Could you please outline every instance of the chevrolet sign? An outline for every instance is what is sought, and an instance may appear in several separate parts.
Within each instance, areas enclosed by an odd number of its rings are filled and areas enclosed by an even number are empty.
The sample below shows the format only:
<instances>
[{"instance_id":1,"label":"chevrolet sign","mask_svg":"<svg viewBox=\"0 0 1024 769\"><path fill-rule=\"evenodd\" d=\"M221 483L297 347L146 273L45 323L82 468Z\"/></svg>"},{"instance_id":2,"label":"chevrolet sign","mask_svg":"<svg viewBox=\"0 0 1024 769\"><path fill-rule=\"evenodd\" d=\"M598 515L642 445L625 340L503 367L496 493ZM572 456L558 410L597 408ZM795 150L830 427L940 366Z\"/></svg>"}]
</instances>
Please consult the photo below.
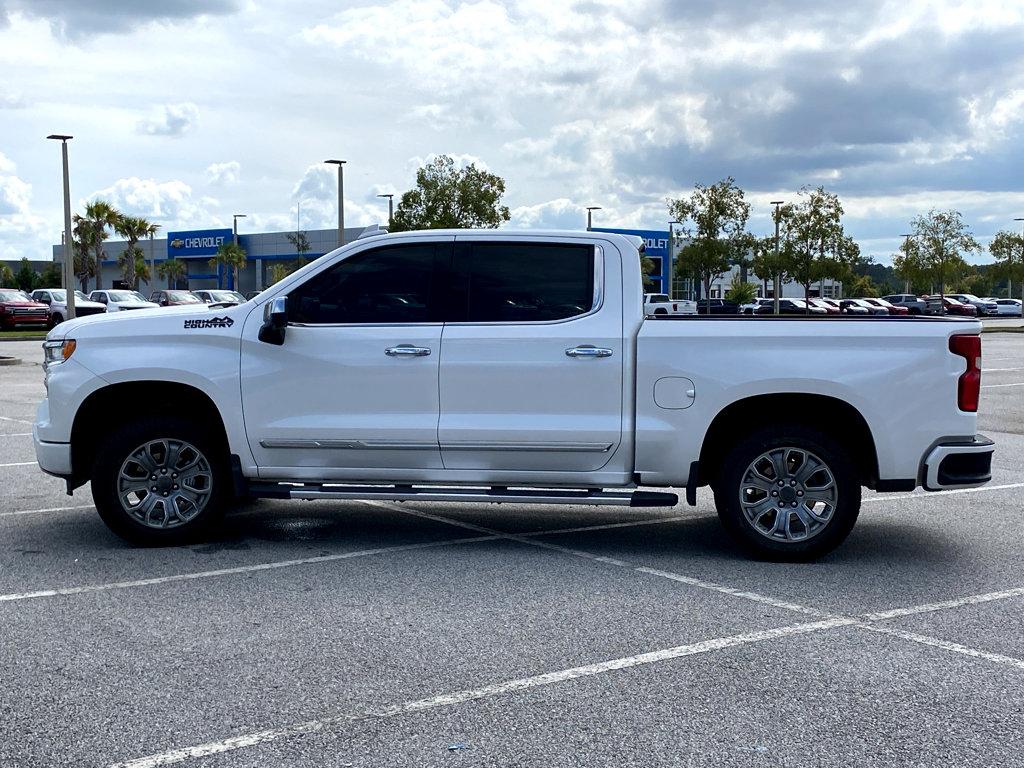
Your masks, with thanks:
<instances>
[{"instance_id":1,"label":"chevrolet sign","mask_svg":"<svg viewBox=\"0 0 1024 769\"><path fill-rule=\"evenodd\" d=\"M213 256L221 245L232 241L232 229L218 229L174 232L168 233L168 258L185 258L205 256Z\"/></svg>"}]
</instances>

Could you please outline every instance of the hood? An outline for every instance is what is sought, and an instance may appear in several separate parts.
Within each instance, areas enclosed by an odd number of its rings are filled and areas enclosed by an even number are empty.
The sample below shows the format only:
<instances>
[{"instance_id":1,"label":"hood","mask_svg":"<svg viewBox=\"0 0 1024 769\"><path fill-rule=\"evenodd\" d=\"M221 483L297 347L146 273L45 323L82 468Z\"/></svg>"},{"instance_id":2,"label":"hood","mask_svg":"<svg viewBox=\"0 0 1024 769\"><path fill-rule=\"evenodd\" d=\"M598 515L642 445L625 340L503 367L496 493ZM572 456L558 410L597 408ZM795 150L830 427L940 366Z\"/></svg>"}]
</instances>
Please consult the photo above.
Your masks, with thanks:
<instances>
[{"instance_id":1,"label":"hood","mask_svg":"<svg viewBox=\"0 0 1024 769\"><path fill-rule=\"evenodd\" d=\"M132 299L128 300L110 300L110 303L120 306L133 306L149 308L158 307L160 306L156 303L144 300L139 300Z\"/></svg>"},{"instance_id":2,"label":"hood","mask_svg":"<svg viewBox=\"0 0 1024 769\"><path fill-rule=\"evenodd\" d=\"M22 300L11 300L9 301L0 301L0 305L15 307L23 307L44 309L48 309L48 305L32 300L28 301Z\"/></svg>"},{"instance_id":3,"label":"hood","mask_svg":"<svg viewBox=\"0 0 1024 769\"><path fill-rule=\"evenodd\" d=\"M93 309L98 308L106 309L104 304L90 300L84 300L76 297L75 304L76 308L80 307ZM62 306L66 306L66 301L57 301L53 303Z\"/></svg>"},{"instance_id":4,"label":"hood","mask_svg":"<svg viewBox=\"0 0 1024 769\"><path fill-rule=\"evenodd\" d=\"M204 304L161 308L155 304L150 308L129 312L105 313L80 317L61 323L49 332L46 339L85 338L93 336L105 337L177 334L187 333L185 327L185 319L230 319L229 327L237 327L240 333L242 322L251 308L244 305L226 308L211 308Z\"/></svg>"}]
</instances>

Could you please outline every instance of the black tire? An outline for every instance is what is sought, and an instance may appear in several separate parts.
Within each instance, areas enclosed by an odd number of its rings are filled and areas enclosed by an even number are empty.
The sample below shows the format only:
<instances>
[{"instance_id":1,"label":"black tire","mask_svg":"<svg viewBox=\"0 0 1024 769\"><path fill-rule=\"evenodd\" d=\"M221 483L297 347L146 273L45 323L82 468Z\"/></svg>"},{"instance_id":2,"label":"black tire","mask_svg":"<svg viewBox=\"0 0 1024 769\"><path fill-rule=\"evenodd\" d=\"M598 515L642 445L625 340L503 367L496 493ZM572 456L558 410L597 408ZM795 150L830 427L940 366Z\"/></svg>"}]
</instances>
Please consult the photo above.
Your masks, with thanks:
<instances>
[{"instance_id":1,"label":"black tire","mask_svg":"<svg viewBox=\"0 0 1024 769\"><path fill-rule=\"evenodd\" d=\"M911 307L909 311L910 315L920 315L922 314L922 310L920 308L916 307Z\"/></svg>"},{"instance_id":2,"label":"black tire","mask_svg":"<svg viewBox=\"0 0 1024 769\"><path fill-rule=\"evenodd\" d=\"M725 529L746 551L755 557L780 561L807 561L823 556L839 546L849 534L857 520L861 503L861 488L856 467L852 459L839 443L821 431L805 426L780 424L759 429L739 442L724 458L718 479L713 485L718 514ZM765 453L783 447L792 447L816 455L831 473L835 486L835 504L828 521L810 537L795 541L771 538L759 532L744 514L740 499L748 467ZM813 491L807 490L808 498Z\"/></svg>"},{"instance_id":3,"label":"black tire","mask_svg":"<svg viewBox=\"0 0 1024 769\"><path fill-rule=\"evenodd\" d=\"M201 540L215 528L233 501L234 493L228 455L222 441L198 422L184 418L155 416L141 418L116 430L97 449L91 477L93 499L100 516L112 531L131 543L142 546L172 546ZM197 515L167 528L156 528L137 519L122 506L118 492L118 482L122 466L137 448L149 442L162 439L185 442L201 452L209 467L209 488L205 503ZM165 507L162 516L168 515Z\"/></svg>"},{"instance_id":4,"label":"black tire","mask_svg":"<svg viewBox=\"0 0 1024 769\"><path fill-rule=\"evenodd\" d=\"M666 309L662 308L659 308L655 310L654 315L667 315L668 313Z\"/></svg>"},{"instance_id":5,"label":"black tire","mask_svg":"<svg viewBox=\"0 0 1024 769\"><path fill-rule=\"evenodd\" d=\"M50 319L49 326L50 330L60 323L64 321L63 316L59 313L54 313Z\"/></svg>"}]
</instances>

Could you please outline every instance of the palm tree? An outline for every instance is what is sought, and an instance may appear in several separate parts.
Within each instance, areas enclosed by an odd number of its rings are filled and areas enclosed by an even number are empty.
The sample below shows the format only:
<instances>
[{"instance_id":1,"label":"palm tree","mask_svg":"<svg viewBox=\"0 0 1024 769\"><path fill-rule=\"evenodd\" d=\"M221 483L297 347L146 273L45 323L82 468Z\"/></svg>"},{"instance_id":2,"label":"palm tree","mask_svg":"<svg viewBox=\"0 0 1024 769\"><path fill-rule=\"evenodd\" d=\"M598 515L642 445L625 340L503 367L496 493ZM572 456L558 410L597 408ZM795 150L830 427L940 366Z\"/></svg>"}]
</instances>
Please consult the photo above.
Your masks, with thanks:
<instances>
[{"instance_id":1,"label":"palm tree","mask_svg":"<svg viewBox=\"0 0 1024 769\"><path fill-rule=\"evenodd\" d=\"M174 258L170 258L160 263L157 269L159 276L167 280L168 288L174 288L181 277L187 274L187 266L185 262Z\"/></svg>"},{"instance_id":2,"label":"palm tree","mask_svg":"<svg viewBox=\"0 0 1024 769\"><path fill-rule=\"evenodd\" d=\"M127 245L124 251L119 257L119 262L124 280L133 290L137 290L140 273L144 273L148 282L148 267L145 262L144 254L138 243L141 239L153 235L159 229L159 225L151 223L144 218L140 217L128 216L118 213L113 226L115 231L127 240Z\"/></svg>"},{"instance_id":3,"label":"palm tree","mask_svg":"<svg viewBox=\"0 0 1024 769\"><path fill-rule=\"evenodd\" d=\"M83 232L82 243L92 249L92 273L96 279L96 290L101 289L101 264L105 257L103 243L109 235L107 228L114 228L121 215L108 203L102 200L96 200L86 205L84 217L79 217L83 225Z\"/></svg>"},{"instance_id":4,"label":"palm tree","mask_svg":"<svg viewBox=\"0 0 1024 769\"><path fill-rule=\"evenodd\" d=\"M221 266L233 270L233 282L236 289L238 285L238 269L245 266L246 262L246 252L241 246L233 243L224 243L219 247L215 256L209 260L210 266L214 268ZM218 269L218 288L223 288L222 280Z\"/></svg>"}]
</instances>

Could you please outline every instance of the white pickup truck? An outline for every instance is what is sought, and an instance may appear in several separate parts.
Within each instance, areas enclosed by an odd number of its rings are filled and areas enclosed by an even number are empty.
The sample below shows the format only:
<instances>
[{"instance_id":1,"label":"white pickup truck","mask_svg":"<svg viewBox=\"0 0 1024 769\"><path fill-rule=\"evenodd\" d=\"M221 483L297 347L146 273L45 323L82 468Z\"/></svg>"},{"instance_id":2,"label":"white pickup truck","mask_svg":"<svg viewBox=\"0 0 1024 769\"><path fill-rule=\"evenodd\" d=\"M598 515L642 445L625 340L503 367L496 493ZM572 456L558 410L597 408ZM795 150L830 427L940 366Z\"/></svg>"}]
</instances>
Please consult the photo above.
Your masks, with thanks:
<instances>
[{"instance_id":1,"label":"white pickup truck","mask_svg":"<svg viewBox=\"0 0 1024 769\"><path fill-rule=\"evenodd\" d=\"M698 315L697 302L690 300L673 300L666 294L648 293L643 296L643 310L645 315Z\"/></svg>"},{"instance_id":2,"label":"white pickup truck","mask_svg":"<svg viewBox=\"0 0 1024 769\"><path fill-rule=\"evenodd\" d=\"M247 302L231 307L199 305L96 316L61 323L45 341L47 397L39 407L33 433L39 466L75 488L89 481L98 513L114 531L134 542L151 544L187 541L207 531L237 498L364 499L655 506L674 506L680 489L694 505L698 486L711 485L722 524L752 553L778 559L806 559L830 551L846 537L858 516L862 486L884 491L934 490L981 485L989 480L993 442L975 433L980 376L980 324L971 318L666 316L644 318L638 239L609 233L464 231L388 233L360 239L314 261Z\"/></svg>"}]
</instances>

